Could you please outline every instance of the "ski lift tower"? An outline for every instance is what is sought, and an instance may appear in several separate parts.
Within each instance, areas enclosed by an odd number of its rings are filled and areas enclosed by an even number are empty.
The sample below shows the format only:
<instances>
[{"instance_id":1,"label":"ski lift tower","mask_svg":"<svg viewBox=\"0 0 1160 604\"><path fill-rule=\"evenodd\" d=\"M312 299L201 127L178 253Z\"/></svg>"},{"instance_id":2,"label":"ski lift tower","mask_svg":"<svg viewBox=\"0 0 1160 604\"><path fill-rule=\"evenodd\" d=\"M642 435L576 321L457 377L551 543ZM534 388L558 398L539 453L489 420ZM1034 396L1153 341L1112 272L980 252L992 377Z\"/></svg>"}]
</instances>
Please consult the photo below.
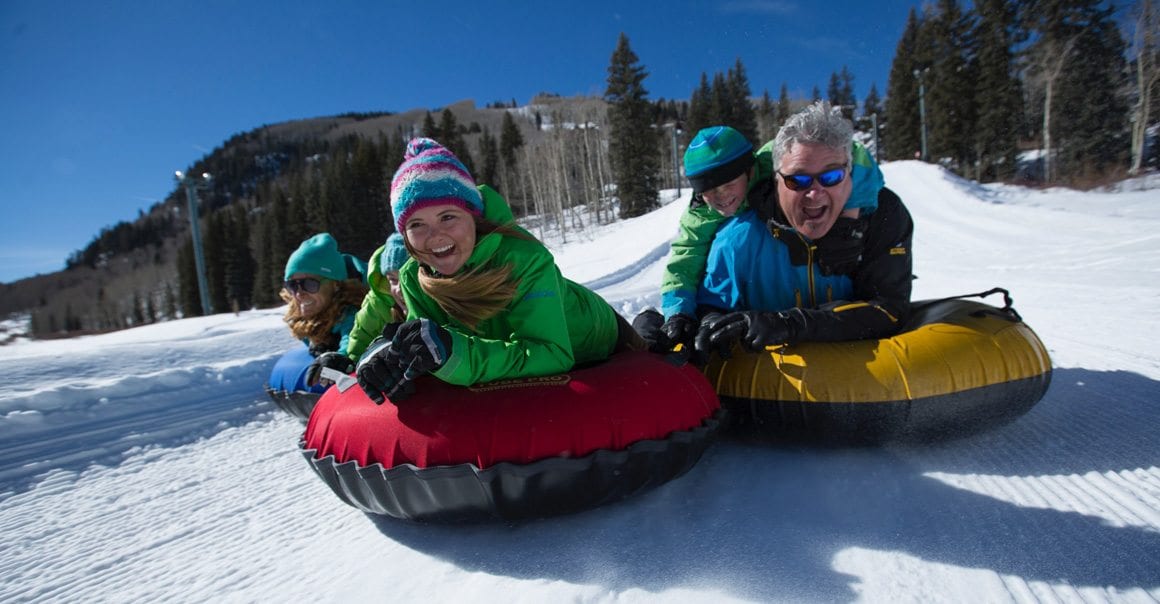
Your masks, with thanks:
<instances>
[{"instance_id":1,"label":"ski lift tower","mask_svg":"<svg viewBox=\"0 0 1160 604\"><path fill-rule=\"evenodd\" d=\"M200 300L203 315L209 315L213 313L212 307L209 296L204 257L200 233L197 188L206 186L212 179L211 174L203 173L200 180L193 178L179 170L175 172L175 178L179 184L184 186L187 196L189 216Z\"/></svg>"}]
</instances>

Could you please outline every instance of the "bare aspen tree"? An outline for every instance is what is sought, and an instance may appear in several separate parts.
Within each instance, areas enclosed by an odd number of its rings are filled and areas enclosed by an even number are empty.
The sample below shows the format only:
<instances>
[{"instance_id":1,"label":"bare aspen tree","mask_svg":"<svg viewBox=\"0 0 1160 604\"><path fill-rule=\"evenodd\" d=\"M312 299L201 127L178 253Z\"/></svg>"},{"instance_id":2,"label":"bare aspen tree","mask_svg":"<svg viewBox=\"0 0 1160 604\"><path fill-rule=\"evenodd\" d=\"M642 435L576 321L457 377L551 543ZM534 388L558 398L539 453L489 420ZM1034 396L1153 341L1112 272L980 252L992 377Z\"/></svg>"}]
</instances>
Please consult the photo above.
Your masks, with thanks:
<instances>
[{"instance_id":1,"label":"bare aspen tree","mask_svg":"<svg viewBox=\"0 0 1160 604\"><path fill-rule=\"evenodd\" d=\"M1076 42L1078 35L1073 35L1065 41L1053 40L1046 40L1041 43L1036 58L1037 74L1044 91L1042 137L1043 135L1044 177L1046 183L1055 181L1051 128L1054 89L1062 74L1067 60Z\"/></svg>"},{"instance_id":2,"label":"bare aspen tree","mask_svg":"<svg viewBox=\"0 0 1160 604\"><path fill-rule=\"evenodd\" d=\"M1152 92L1160 81L1160 67L1157 62L1160 57L1160 14L1158 14L1156 0L1139 0L1134 13L1134 32L1132 44L1132 53L1136 62L1136 76L1138 92L1138 99L1132 115L1131 144L1131 162L1129 173L1133 175L1138 174L1142 166L1147 132L1151 120L1150 109L1153 102Z\"/></svg>"}]
</instances>

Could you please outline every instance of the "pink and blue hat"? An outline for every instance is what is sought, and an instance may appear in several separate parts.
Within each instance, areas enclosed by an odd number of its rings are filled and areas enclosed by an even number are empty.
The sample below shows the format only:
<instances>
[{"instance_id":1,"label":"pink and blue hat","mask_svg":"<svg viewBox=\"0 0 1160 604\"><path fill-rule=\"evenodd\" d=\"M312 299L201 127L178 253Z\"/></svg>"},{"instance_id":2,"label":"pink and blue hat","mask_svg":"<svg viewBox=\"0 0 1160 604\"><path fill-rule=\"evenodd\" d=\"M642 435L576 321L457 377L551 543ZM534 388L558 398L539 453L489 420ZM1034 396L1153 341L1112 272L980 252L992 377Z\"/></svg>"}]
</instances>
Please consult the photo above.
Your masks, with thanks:
<instances>
[{"instance_id":1,"label":"pink and blue hat","mask_svg":"<svg viewBox=\"0 0 1160 604\"><path fill-rule=\"evenodd\" d=\"M483 201L475 182L462 162L449 150L430 138L415 138L408 143L403 162L393 176L391 184L391 206L397 232L402 233L407 220L414 211L423 207L448 204L455 205L477 216L483 216Z\"/></svg>"}]
</instances>

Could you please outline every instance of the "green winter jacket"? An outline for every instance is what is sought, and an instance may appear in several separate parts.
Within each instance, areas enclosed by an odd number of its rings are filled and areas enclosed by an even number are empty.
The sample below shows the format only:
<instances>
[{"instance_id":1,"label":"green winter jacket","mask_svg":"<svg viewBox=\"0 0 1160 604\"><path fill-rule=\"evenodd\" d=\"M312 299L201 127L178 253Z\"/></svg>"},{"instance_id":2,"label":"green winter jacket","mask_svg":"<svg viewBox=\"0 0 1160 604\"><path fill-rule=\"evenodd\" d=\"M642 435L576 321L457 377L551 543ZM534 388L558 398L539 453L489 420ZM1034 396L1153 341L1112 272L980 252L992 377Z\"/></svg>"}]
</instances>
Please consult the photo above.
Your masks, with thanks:
<instances>
[{"instance_id":1,"label":"green winter jacket","mask_svg":"<svg viewBox=\"0 0 1160 604\"><path fill-rule=\"evenodd\" d=\"M374 339L380 336L384 327L392 320L391 310L396 303L390 292L390 283L381 271L381 257L385 249L385 245L379 248L372 254L366 274L369 291L363 300L361 307L354 318L353 326L350 331L346 351L348 357L357 361Z\"/></svg>"},{"instance_id":2,"label":"green winter jacket","mask_svg":"<svg viewBox=\"0 0 1160 604\"><path fill-rule=\"evenodd\" d=\"M595 293L563 277L550 252L542 243L491 233L480 238L464 267L510 265L512 279L518 283L517 291L507 308L493 317L480 322L475 332L453 319L418 286L419 263L411 257L400 269L400 280L409 319L426 318L433 320L450 332L452 344L448 360L432 374L450 384L466 385L503 379L549 375L567 371L577 364L606 359L612 353L618 334L616 314L610 305ZM487 185L479 185L484 202L484 217L498 224L513 223L513 216L505 200Z\"/></svg>"},{"instance_id":3,"label":"green winter jacket","mask_svg":"<svg viewBox=\"0 0 1160 604\"><path fill-rule=\"evenodd\" d=\"M661 312L667 320L678 313L696 317L696 294L704 275L710 246L725 217L694 196L689 208L681 217L677 236L672 240L669 258L662 275L661 294ZM843 209L876 208L878 194L884 185L884 179L877 163L861 143L854 142L852 148L852 194ZM773 180L773 141L769 141L755 152L754 173L749 181L747 196L735 214L752 207L765 219L773 215L772 205L776 205L776 190Z\"/></svg>"}]
</instances>

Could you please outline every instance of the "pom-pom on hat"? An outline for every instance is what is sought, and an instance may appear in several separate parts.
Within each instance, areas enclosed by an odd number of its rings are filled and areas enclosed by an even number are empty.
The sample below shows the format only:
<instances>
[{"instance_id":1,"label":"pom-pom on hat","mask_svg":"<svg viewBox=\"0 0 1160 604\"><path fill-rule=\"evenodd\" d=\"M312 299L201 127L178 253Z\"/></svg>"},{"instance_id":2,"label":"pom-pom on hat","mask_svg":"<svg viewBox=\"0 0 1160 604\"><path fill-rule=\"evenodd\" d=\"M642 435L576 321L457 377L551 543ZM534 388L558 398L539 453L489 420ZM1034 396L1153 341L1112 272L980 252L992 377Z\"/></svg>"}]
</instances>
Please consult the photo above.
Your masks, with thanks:
<instances>
[{"instance_id":1,"label":"pom-pom on hat","mask_svg":"<svg viewBox=\"0 0 1160 604\"><path fill-rule=\"evenodd\" d=\"M752 144L736 129L726 126L713 126L699 131L692 140L683 157L685 174L692 186L694 193L698 194L726 183L738 177L753 165Z\"/></svg>"},{"instance_id":2,"label":"pom-pom on hat","mask_svg":"<svg viewBox=\"0 0 1160 604\"><path fill-rule=\"evenodd\" d=\"M388 237L384 246L384 249L380 257L380 272L384 277L390 272L397 272L409 257L402 235L396 231Z\"/></svg>"},{"instance_id":3,"label":"pom-pom on hat","mask_svg":"<svg viewBox=\"0 0 1160 604\"><path fill-rule=\"evenodd\" d=\"M478 216L483 214L483 202L474 180L460 160L449 150L430 138L415 138L408 143L403 162L393 176L391 186L391 207L395 220L396 230L402 233L407 219L416 210L425 206L452 204Z\"/></svg>"},{"instance_id":4,"label":"pom-pom on hat","mask_svg":"<svg viewBox=\"0 0 1160 604\"><path fill-rule=\"evenodd\" d=\"M334 280L343 280L348 278L348 272L345 258L339 251L337 241L328 233L319 233L302 242L296 251L292 253L287 262L285 269L284 279L289 280L293 274L302 273L314 275Z\"/></svg>"}]
</instances>

